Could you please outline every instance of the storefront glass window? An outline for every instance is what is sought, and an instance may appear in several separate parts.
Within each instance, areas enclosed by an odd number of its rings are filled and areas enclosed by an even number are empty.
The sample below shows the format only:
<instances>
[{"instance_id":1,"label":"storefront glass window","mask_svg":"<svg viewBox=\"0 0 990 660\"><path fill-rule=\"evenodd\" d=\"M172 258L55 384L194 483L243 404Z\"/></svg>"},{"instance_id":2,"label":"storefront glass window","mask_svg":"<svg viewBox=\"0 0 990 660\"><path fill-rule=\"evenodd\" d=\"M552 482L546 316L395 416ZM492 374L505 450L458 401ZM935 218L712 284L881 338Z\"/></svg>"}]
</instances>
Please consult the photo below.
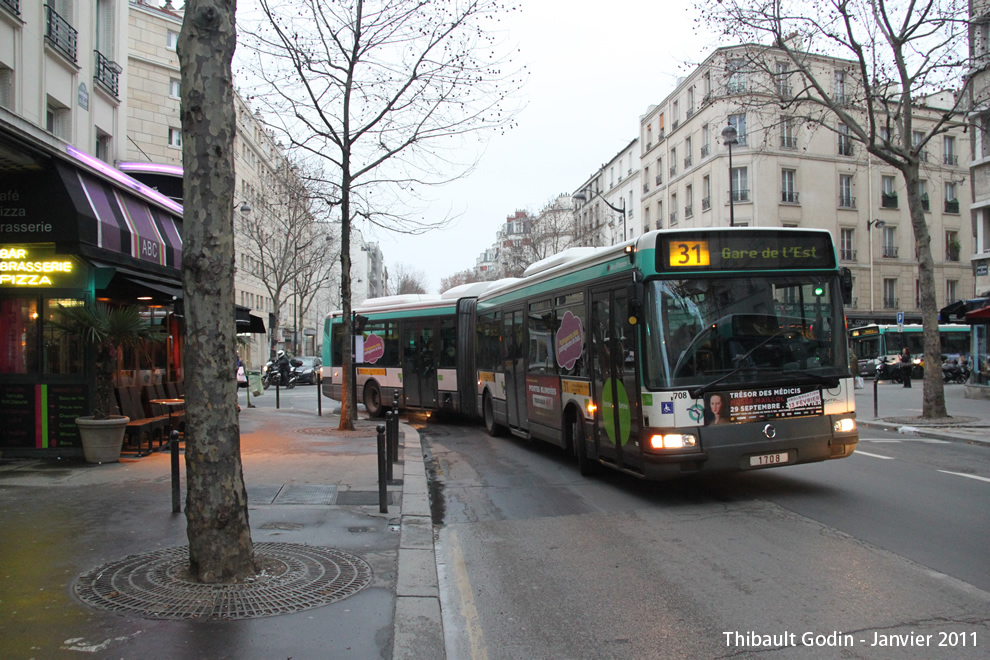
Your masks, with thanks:
<instances>
[{"instance_id":1,"label":"storefront glass window","mask_svg":"<svg viewBox=\"0 0 990 660\"><path fill-rule=\"evenodd\" d=\"M0 302L0 374L33 374L39 371L38 346L38 330L39 326L38 301L34 298L2 298Z\"/></svg>"},{"instance_id":2,"label":"storefront glass window","mask_svg":"<svg viewBox=\"0 0 990 660\"><path fill-rule=\"evenodd\" d=\"M85 301L78 299L45 299L45 306L44 347L46 367L46 373L53 374L82 374L84 370L84 364L85 346L79 337L62 332L55 328L52 323L63 322L61 307L70 307L83 305Z\"/></svg>"}]
</instances>

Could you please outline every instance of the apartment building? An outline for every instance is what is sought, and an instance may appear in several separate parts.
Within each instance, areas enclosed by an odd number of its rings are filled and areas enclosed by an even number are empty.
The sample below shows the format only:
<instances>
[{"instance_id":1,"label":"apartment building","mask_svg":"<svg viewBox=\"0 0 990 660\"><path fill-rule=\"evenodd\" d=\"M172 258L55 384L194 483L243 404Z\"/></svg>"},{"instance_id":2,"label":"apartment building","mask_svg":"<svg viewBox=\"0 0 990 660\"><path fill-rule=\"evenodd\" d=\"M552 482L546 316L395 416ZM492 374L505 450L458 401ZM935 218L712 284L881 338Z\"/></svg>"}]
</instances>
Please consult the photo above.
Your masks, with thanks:
<instances>
[{"instance_id":1,"label":"apartment building","mask_svg":"<svg viewBox=\"0 0 990 660\"><path fill-rule=\"evenodd\" d=\"M974 70L970 91L970 126L971 150L970 179L973 183L970 212L975 243L972 261L975 283L975 291L978 296L990 296L990 71L986 66L990 61L990 3L986 0L972 0L970 7L972 22L970 38L971 56L974 61Z\"/></svg>"},{"instance_id":2,"label":"apartment building","mask_svg":"<svg viewBox=\"0 0 990 660\"><path fill-rule=\"evenodd\" d=\"M242 350L242 357L249 368L257 368L265 363L274 349L283 348L295 354L314 354L319 348L322 316L313 304L303 311L301 322L299 311L306 307L299 302L291 276L284 282L268 282L281 296L276 301L261 275L258 239L245 228L269 221L273 230L292 224L291 214L301 212L290 203L273 203L296 197L287 192L302 186L283 150L240 94L234 94L237 129L234 145L235 165L235 208L240 216L235 218L235 302L265 320L270 332L268 337L246 334L251 340ZM128 145L126 161L120 164L121 169L177 199L181 199L182 155L180 109L180 71L176 47L182 23L182 10L160 0L129 0L127 69L128 75ZM285 248L294 253L286 258L291 260L308 238Z\"/></svg>"},{"instance_id":3,"label":"apartment building","mask_svg":"<svg viewBox=\"0 0 990 660\"><path fill-rule=\"evenodd\" d=\"M640 139L633 140L586 180L574 193L574 210L578 235L577 244L584 246L613 245L634 238L649 229L649 214L639 214L641 179L643 183L643 190L647 190L648 164L644 170L639 147ZM642 224L637 220L643 218Z\"/></svg>"},{"instance_id":4,"label":"apartment building","mask_svg":"<svg viewBox=\"0 0 990 660\"><path fill-rule=\"evenodd\" d=\"M79 436L73 419L89 413L95 379L92 366L95 349L57 330L63 307L105 303L136 306L151 323L165 324L170 334L169 350L156 350L150 356L133 349L122 350L115 379L118 386L145 385L181 378L177 328L167 315L176 296L181 293L181 206L114 167L126 154L127 72L121 63L125 60L128 4L122 0L0 0L0 260L0 419L0 446L5 452L79 452Z\"/></svg>"},{"instance_id":5,"label":"apartment building","mask_svg":"<svg viewBox=\"0 0 990 660\"><path fill-rule=\"evenodd\" d=\"M735 225L822 228L832 231L842 265L853 270L854 299L847 312L851 324L870 321L892 322L899 310L910 320L920 320L917 261L903 178L898 171L869 154L849 136L849 129L834 120L828 127L803 123L794 109L759 102L758 96L769 92L786 99L800 82L796 76L774 76L772 80L744 69L746 46L717 49L677 85L673 92L643 116L640 123L640 169L644 172L640 212L653 228L712 227ZM959 158L965 139L965 126L959 123L927 146L919 186L931 235L939 307L972 295L974 287L969 258L975 251L969 223L969 171ZM841 100L849 83L851 61L822 57L814 60L821 79L833 84L831 92ZM949 99L931 96L914 114L918 140ZM729 150L721 134L725 126L733 126L737 137Z\"/></svg>"}]
</instances>

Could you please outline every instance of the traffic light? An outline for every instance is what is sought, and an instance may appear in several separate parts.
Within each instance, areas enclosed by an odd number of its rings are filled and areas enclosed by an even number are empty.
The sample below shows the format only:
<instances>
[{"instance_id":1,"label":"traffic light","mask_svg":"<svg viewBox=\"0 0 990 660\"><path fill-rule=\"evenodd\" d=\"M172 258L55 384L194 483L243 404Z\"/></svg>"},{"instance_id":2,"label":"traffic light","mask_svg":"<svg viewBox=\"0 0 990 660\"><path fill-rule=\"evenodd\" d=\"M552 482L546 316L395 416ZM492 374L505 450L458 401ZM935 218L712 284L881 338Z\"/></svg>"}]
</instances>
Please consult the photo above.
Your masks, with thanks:
<instances>
[{"instance_id":1,"label":"traffic light","mask_svg":"<svg viewBox=\"0 0 990 660\"><path fill-rule=\"evenodd\" d=\"M353 314L353 319L352 323L353 331L355 334L359 333L363 331L369 319L368 317L363 315L357 314Z\"/></svg>"}]
</instances>

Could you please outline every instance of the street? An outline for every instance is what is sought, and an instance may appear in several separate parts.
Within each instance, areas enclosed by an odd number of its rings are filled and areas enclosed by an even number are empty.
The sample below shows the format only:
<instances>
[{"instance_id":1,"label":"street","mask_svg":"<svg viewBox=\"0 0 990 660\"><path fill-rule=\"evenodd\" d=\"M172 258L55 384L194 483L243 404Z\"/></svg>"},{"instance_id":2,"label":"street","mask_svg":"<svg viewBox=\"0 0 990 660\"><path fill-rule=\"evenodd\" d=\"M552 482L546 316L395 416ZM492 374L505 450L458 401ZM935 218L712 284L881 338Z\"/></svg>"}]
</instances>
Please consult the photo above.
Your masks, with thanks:
<instances>
[{"instance_id":1,"label":"street","mask_svg":"<svg viewBox=\"0 0 990 660\"><path fill-rule=\"evenodd\" d=\"M653 484L615 473L585 479L559 450L513 438L490 438L475 425L423 423L420 431L434 467L434 512L443 616L448 658L576 658L715 657L777 650L781 657L791 657L798 646L802 657L913 657L984 658L990 641L990 569L986 561L990 516L985 505L990 495L990 449L863 428L858 453L845 460L735 475Z\"/></svg>"}]
</instances>

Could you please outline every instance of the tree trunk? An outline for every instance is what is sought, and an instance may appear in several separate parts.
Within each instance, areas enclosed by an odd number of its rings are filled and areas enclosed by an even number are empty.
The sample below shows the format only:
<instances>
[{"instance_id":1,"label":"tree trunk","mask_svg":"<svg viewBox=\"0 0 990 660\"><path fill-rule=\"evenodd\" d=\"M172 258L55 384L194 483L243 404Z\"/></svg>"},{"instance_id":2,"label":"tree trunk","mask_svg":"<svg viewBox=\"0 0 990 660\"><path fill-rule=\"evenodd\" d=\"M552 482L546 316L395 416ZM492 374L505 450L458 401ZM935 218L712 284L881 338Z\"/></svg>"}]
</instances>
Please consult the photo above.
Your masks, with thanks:
<instances>
[{"instance_id":1,"label":"tree trunk","mask_svg":"<svg viewBox=\"0 0 990 660\"><path fill-rule=\"evenodd\" d=\"M204 583L236 581L256 573L240 454L235 367L236 363L234 295L233 195L234 191L233 142L236 129L231 67L236 38L234 21L236 0L188 0L178 46L181 70L181 112L183 135L184 197L184 230L183 284L185 320L184 374L187 398L186 421L187 508L186 512L191 574Z\"/></svg>"},{"instance_id":2,"label":"tree trunk","mask_svg":"<svg viewBox=\"0 0 990 660\"><path fill-rule=\"evenodd\" d=\"M920 294L924 342L923 418L941 418L947 416L941 367L941 344L938 323L938 310L935 292L934 273L934 263L931 251L931 238L928 226L924 216L923 204L919 191L919 164L909 162L903 171L906 187L910 215L917 249L918 267L918 286Z\"/></svg>"}]
</instances>

